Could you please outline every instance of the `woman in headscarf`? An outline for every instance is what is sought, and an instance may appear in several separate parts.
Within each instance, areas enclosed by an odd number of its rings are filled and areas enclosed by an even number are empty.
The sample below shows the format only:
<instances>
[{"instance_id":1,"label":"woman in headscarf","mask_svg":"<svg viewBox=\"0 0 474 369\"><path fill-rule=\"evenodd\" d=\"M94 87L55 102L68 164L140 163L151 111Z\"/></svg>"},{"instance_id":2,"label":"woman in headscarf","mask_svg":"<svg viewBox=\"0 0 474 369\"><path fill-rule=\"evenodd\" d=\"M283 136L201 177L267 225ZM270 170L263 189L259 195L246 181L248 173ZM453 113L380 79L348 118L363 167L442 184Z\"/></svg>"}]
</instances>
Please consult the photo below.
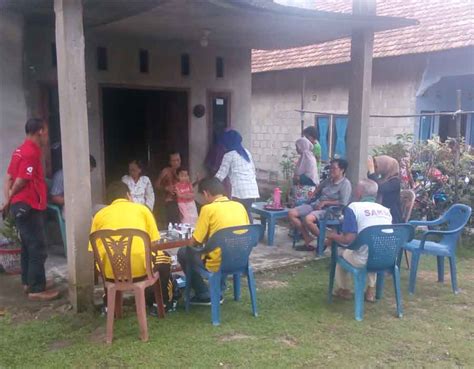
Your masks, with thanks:
<instances>
[{"instance_id":1,"label":"woman in headscarf","mask_svg":"<svg viewBox=\"0 0 474 369\"><path fill-rule=\"evenodd\" d=\"M305 186L317 186L319 183L319 178L316 159L313 153L313 144L305 137L301 137L296 142L296 151L300 156L295 168L294 177L295 183Z\"/></svg>"},{"instance_id":2,"label":"woman in headscarf","mask_svg":"<svg viewBox=\"0 0 474 369\"><path fill-rule=\"evenodd\" d=\"M392 217L392 223L394 224L403 222L402 217L400 196L401 184L399 164L397 160L387 155L382 155L368 158L368 178L378 182L378 191L377 202L390 209Z\"/></svg>"},{"instance_id":3,"label":"woman in headscarf","mask_svg":"<svg viewBox=\"0 0 474 369\"><path fill-rule=\"evenodd\" d=\"M246 209L252 223L251 208L252 203L260 196L257 184L255 166L249 151L242 146L242 137L236 130L229 130L223 134L221 142L227 152L224 155L219 169L214 176L222 182L228 176L232 187L232 199L242 203Z\"/></svg>"}]
</instances>

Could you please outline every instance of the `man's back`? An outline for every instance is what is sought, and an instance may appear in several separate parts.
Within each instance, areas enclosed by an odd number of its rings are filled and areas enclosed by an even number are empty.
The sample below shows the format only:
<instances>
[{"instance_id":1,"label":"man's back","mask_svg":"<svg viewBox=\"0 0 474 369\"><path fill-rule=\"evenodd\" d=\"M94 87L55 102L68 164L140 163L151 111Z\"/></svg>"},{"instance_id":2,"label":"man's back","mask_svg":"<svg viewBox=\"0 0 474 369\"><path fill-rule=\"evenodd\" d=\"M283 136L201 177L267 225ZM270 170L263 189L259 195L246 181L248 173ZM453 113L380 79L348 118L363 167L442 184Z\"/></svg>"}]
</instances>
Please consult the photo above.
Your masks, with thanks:
<instances>
[{"instance_id":1,"label":"man's back","mask_svg":"<svg viewBox=\"0 0 474 369\"><path fill-rule=\"evenodd\" d=\"M137 204L125 199L118 199L108 206L100 210L94 217L91 229L91 233L100 230L113 230L125 228L132 228L141 230L145 232L149 235L152 242L160 240L160 236L155 221L151 212L145 205ZM145 257L145 252L143 243L141 239L135 238L133 241L132 264L132 273L133 277L138 277L146 274ZM113 278L113 274L110 266L107 260L103 259L105 266L105 273L107 278ZM105 249L99 244L99 251L102 259L105 255ZM89 248L91 251L91 244Z\"/></svg>"}]
</instances>

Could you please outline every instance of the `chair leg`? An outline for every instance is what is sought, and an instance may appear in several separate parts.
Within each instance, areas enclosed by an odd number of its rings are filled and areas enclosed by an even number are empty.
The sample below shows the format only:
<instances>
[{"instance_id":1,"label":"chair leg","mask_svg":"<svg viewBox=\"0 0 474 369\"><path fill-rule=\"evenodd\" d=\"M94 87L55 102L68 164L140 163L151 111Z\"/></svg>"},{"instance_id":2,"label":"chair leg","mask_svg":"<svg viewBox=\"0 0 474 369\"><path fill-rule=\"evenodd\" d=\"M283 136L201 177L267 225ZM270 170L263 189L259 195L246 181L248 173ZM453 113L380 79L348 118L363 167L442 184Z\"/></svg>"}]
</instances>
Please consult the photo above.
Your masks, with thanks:
<instances>
[{"instance_id":1,"label":"chair leg","mask_svg":"<svg viewBox=\"0 0 474 369\"><path fill-rule=\"evenodd\" d=\"M331 258L330 273L329 278L328 297L328 302L332 304L333 294L334 282L335 276L336 264L337 264L335 255L332 255ZM337 251L333 246L332 250L332 254Z\"/></svg>"},{"instance_id":2,"label":"chair leg","mask_svg":"<svg viewBox=\"0 0 474 369\"><path fill-rule=\"evenodd\" d=\"M155 303L157 304L157 313L158 318L164 318L165 316L165 309L163 301L163 297L160 278L158 279L153 287L155 299Z\"/></svg>"},{"instance_id":3,"label":"chair leg","mask_svg":"<svg viewBox=\"0 0 474 369\"><path fill-rule=\"evenodd\" d=\"M220 288L221 284L221 275L219 272L213 274L209 279L209 286L211 302L211 320L213 325L216 326L220 325L220 296L221 292Z\"/></svg>"},{"instance_id":4,"label":"chair leg","mask_svg":"<svg viewBox=\"0 0 474 369\"><path fill-rule=\"evenodd\" d=\"M420 256L421 255L417 252L412 252L412 256L410 272L409 281L409 294L414 294L415 292L416 282L417 272Z\"/></svg>"},{"instance_id":5,"label":"chair leg","mask_svg":"<svg viewBox=\"0 0 474 369\"><path fill-rule=\"evenodd\" d=\"M323 254L325 237L326 229L326 223L324 220L320 220L319 223L319 230L318 243L316 249L316 256L322 256Z\"/></svg>"},{"instance_id":6,"label":"chair leg","mask_svg":"<svg viewBox=\"0 0 474 369\"><path fill-rule=\"evenodd\" d=\"M115 300L115 318L117 319L121 319L123 315L123 295L122 291L116 291Z\"/></svg>"},{"instance_id":7,"label":"chair leg","mask_svg":"<svg viewBox=\"0 0 474 369\"><path fill-rule=\"evenodd\" d=\"M456 262L456 258L454 255L449 257L450 268L451 280L452 289L455 294L458 294L459 292L457 285L457 273Z\"/></svg>"},{"instance_id":8,"label":"chair leg","mask_svg":"<svg viewBox=\"0 0 474 369\"><path fill-rule=\"evenodd\" d=\"M379 300L383 297L384 285L385 273L383 272L379 272L381 273L377 273L376 288L376 299Z\"/></svg>"},{"instance_id":9,"label":"chair leg","mask_svg":"<svg viewBox=\"0 0 474 369\"><path fill-rule=\"evenodd\" d=\"M239 274L234 274L233 277L233 281L234 299L236 301L240 301L241 293L241 275Z\"/></svg>"},{"instance_id":10,"label":"chair leg","mask_svg":"<svg viewBox=\"0 0 474 369\"><path fill-rule=\"evenodd\" d=\"M444 281L444 257L442 256L437 256L437 266L438 278L438 282L443 283Z\"/></svg>"},{"instance_id":11,"label":"chair leg","mask_svg":"<svg viewBox=\"0 0 474 369\"><path fill-rule=\"evenodd\" d=\"M146 311L145 294L144 289L136 288L135 291L135 298L136 310L140 331L140 336L141 340L145 342L148 341L148 333L147 322Z\"/></svg>"},{"instance_id":12,"label":"chair leg","mask_svg":"<svg viewBox=\"0 0 474 369\"><path fill-rule=\"evenodd\" d=\"M367 274L364 270L363 272L359 272L354 275L354 279L355 309L355 319L362 322L364 313L364 293L366 282L366 274Z\"/></svg>"},{"instance_id":13,"label":"chair leg","mask_svg":"<svg viewBox=\"0 0 474 369\"><path fill-rule=\"evenodd\" d=\"M256 317L258 316L257 305L256 293L256 289L255 280L252 268L248 266L247 274L248 284L251 301L253 316Z\"/></svg>"},{"instance_id":14,"label":"chair leg","mask_svg":"<svg viewBox=\"0 0 474 369\"><path fill-rule=\"evenodd\" d=\"M189 311L190 303L191 288L192 280L192 271L190 265L186 265L187 269L185 275L186 273L185 297L185 311L187 312Z\"/></svg>"},{"instance_id":15,"label":"chair leg","mask_svg":"<svg viewBox=\"0 0 474 369\"><path fill-rule=\"evenodd\" d=\"M397 316L401 319L403 315L402 300L400 281L400 271L397 265L394 268L393 275L393 279L394 287L396 302L397 312Z\"/></svg>"},{"instance_id":16,"label":"chair leg","mask_svg":"<svg viewBox=\"0 0 474 369\"><path fill-rule=\"evenodd\" d=\"M116 288L110 287L107 290L107 312L106 335L106 342L107 344L111 344L113 339L113 331L115 314Z\"/></svg>"}]
</instances>

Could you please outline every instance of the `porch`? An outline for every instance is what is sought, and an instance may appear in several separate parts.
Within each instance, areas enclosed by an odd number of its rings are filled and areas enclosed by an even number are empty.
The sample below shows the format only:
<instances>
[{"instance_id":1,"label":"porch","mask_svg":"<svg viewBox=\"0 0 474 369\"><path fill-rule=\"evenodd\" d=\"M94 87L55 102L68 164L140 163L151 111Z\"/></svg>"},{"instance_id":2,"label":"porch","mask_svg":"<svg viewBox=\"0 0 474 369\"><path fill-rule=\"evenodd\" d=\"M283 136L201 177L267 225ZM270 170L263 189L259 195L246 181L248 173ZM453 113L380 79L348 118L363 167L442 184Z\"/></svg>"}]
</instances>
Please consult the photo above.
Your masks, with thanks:
<instances>
[{"instance_id":1,"label":"porch","mask_svg":"<svg viewBox=\"0 0 474 369\"><path fill-rule=\"evenodd\" d=\"M56 83L58 87L61 143L65 178L69 297L76 311L89 308L92 296L92 256L86 249L90 224L91 202L102 202L105 185L107 155L105 149L103 102L100 96L104 86L156 89L176 88L189 90L186 114L188 124L190 170L195 172L200 168L208 147L214 126L209 98L215 92L231 96L227 123L241 132L245 142L250 148L250 104L251 94L250 51L253 47L262 49L298 47L352 35L352 64L348 135L347 156L353 159L350 176L353 182L364 175L367 152L367 127L372 61L373 32L411 25L416 21L397 18L375 16L375 3L371 0L354 0L354 15L296 9L275 4L268 0L250 1L214 0L198 1L177 1L146 0L134 2L120 1L109 2L103 1L57 0L53 1L39 0L34 8L26 1L1 0L2 24L8 30L0 44L0 50L7 47L21 60L24 51L27 56L25 66L3 61L0 69L8 82L13 98L2 92L6 103L14 98L21 100L3 119L22 123L2 127L2 137L9 137L2 149L9 153L15 144L10 137L22 137L22 126L26 116L38 114L40 105L39 85ZM89 172L89 151L98 159L98 170L91 176ZM193 115L193 107L207 104L208 113L201 117ZM218 65L225 66L218 74ZM162 152L157 157L162 161Z\"/></svg>"}]
</instances>

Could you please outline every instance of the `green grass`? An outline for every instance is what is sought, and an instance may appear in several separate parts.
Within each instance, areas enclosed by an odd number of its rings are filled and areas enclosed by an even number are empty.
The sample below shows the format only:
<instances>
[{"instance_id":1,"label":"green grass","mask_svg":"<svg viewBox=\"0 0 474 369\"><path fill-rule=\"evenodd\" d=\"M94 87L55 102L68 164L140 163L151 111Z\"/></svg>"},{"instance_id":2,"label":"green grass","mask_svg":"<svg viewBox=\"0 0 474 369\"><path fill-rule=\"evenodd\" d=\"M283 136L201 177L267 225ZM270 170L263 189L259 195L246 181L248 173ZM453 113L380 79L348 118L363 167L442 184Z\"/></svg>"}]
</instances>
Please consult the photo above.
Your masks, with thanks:
<instances>
[{"instance_id":1,"label":"green grass","mask_svg":"<svg viewBox=\"0 0 474 369\"><path fill-rule=\"evenodd\" d=\"M252 318L247 289L243 290L242 302L233 302L229 291L221 310L222 322L220 328L210 325L210 308L195 306L188 315L182 310L170 314L163 320L149 318L150 342L144 343L138 340L138 325L132 309L128 310L124 319L115 322L114 345L108 346L103 343L105 319L96 315L70 313L40 321L15 322L11 315L0 320L0 368L282 368L441 368L474 367L474 244L472 240L459 249L458 276L461 293L455 296L451 293L448 276L444 285L436 284L435 259L427 256L423 260L415 297L407 294L407 269L402 270L402 281L405 316L401 319L396 318L391 278L387 278L384 299L376 304L366 304L365 320L357 323L353 317L353 302L336 301L330 306L326 301L328 275L327 262L313 262L295 269L257 275L259 318Z\"/></svg>"}]
</instances>

